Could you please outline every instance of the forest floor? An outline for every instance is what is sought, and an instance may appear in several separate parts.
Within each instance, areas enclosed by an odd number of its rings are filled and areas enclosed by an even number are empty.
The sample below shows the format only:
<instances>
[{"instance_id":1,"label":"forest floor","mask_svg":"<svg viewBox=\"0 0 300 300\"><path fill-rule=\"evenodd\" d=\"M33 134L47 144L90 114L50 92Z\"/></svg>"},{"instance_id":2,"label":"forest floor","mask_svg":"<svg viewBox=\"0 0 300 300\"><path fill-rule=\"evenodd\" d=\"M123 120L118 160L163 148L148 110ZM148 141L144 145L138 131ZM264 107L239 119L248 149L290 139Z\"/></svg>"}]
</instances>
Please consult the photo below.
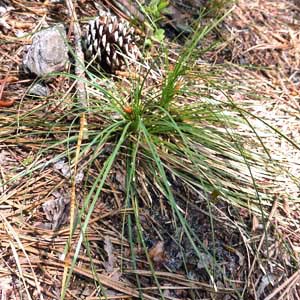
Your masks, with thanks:
<instances>
[{"instance_id":1,"label":"forest floor","mask_svg":"<svg viewBox=\"0 0 300 300\"><path fill-rule=\"evenodd\" d=\"M178 197L178 206L185 209L185 216L195 233L208 248L213 250L221 268L213 273L214 280L205 272L205 268L213 263L204 251L201 262L180 231L174 230L172 215L161 200L151 203L146 203L141 207L140 218L147 248L155 270L155 277L139 244L136 243L136 269L131 267L131 249L128 240L123 235L123 219L126 209L123 205L124 185L124 165L119 163L102 196L94 208L86 234L89 244L80 250L66 294L65 299L183 299L299 299L300 209L300 150L296 147L300 141L300 0L257 0L251 1L237 0L228 16L203 41L204 46L217 42L213 49L205 52L199 59L199 64L209 71L218 82L233 87L228 93L233 101L246 107L254 117L251 121L258 124L262 119L284 135L265 135L260 138L270 152L272 159L284 164L285 169L277 175L278 184L266 217L247 209L214 199L214 205L211 209L214 217L213 233L207 202L196 199L194 194L185 194L188 200ZM63 135L54 128L47 138L38 135L42 129L38 121L32 124L26 119L26 115L48 118L53 122L67 111L71 98L65 98L66 104L62 104L61 97L72 85L71 77L59 76L48 84L50 95L44 98L28 97L27 92L34 79L20 76L20 67L25 47L31 43L31 34L42 27L60 22L68 26L67 35L72 42L73 32L67 7L64 3L53 1L33 1L14 0L4 1L3 7L12 7L2 16L0 27L0 99L4 101L15 100L11 108L0 107L0 299L60 299L65 272L75 251L68 258L62 257L69 237L69 202L71 186L66 174L70 171L65 159L28 173L37 162L44 163L51 160L52 152L43 152L51 139L71 134L66 123ZM77 0L76 11L81 20L98 14L93 1ZM80 201L86 191L79 185L76 192ZM102 161L100 157L93 173L100 172ZM76 241L81 233L78 229L73 236ZM113 7L109 1L103 1L106 6ZM72 122L72 117L65 121Z\"/></svg>"}]
</instances>

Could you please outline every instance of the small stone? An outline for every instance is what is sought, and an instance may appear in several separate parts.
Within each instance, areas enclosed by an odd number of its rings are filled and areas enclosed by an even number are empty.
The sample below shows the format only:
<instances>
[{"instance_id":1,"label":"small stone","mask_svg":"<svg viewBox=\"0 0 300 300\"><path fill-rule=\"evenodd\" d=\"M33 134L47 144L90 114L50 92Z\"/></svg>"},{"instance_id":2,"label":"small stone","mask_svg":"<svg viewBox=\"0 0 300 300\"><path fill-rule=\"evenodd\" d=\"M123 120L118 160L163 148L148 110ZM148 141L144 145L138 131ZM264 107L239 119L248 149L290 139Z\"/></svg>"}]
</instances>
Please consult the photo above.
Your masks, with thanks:
<instances>
[{"instance_id":1,"label":"small stone","mask_svg":"<svg viewBox=\"0 0 300 300\"><path fill-rule=\"evenodd\" d=\"M33 85L29 90L28 94L30 95L39 96L43 97L43 96L47 97L49 95L49 91L48 87L40 83L37 83Z\"/></svg>"},{"instance_id":2,"label":"small stone","mask_svg":"<svg viewBox=\"0 0 300 300\"><path fill-rule=\"evenodd\" d=\"M45 30L41 31L34 35L32 45L28 49L27 53L23 56L23 66L25 73L34 74L40 77L47 75L53 72L58 72L63 70L68 60L68 49L66 45L66 34L63 25L56 25L56 26L49 28Z\"/></svg>"},{"instance_id":3,"label":"small stone","mask_svg":"<svg viewBox=\"0 0 300 300\"><path fill-rule=\"evenodd\" d=\"M16 30L15 35L16 37L21 38L26 36L28 34L22 30Z\"/></svg>"}]
</instances>

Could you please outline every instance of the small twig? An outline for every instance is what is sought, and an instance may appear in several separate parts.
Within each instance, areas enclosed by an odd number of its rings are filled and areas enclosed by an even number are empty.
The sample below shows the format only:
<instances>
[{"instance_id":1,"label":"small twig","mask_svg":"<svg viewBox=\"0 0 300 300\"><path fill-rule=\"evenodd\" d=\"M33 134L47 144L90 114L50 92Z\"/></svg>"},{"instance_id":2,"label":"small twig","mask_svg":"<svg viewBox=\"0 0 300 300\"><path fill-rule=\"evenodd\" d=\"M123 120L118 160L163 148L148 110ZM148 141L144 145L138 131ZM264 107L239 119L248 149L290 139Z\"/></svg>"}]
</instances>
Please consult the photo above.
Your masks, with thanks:
<instances>
[{"instance_id":1,"label":"small twig","mask_svg":"<svg viewBox=\"0 0 300 300\"><path fill-rule=\"evenodd\" d=\"M66 2L71 20L73 24L74 31L75 47L76 60L75 65L75 73L78 77L76 85L77 87L77 92L78 98L79 98L83 108L85 108L88 106L87 99L87 95L85 86L84 81L85 77L84 72L84 56L81 45L81 31L76 13L72 0L66 0Z\"/></svg>"},{"instance_id":2,"label":"small twig","mask_svg":"<svg viewBox=\"0 0 300 300\"><path fill-rule=\"evenodd\" d=\"M70 263L70 251L72 243L71 243L74 230L75 215L76 205L76 174L82 140L87 138L87 124L85 114L85 110L88 106L86 89L84 81L85 79L84 60L84 56L81 45L81 32L78 20L74 6L72 0L66 0L66 2L71 20L73 24L74 31L75 45L75 74L77 77L76 83L77 93L78 98L81 103L82 109L83 111L80 117L80 129L77 144L76 152L75 157L74 168L70 201L70 219L69 236L69 240L65 249L64 267L64 271L62 280L61 297L63 299L65 295L65 290L68 283L67 280Z\"/></svg>"},{"instance_id":3,"label":"small twig","mask_svg":"<svg viewBox=\"0 0 300 300\"><path fill-rule=\"evenodd\" d=\"M76 214L75 216L76 206L76 180L77 168L79 159L80 151L84 133L84 130L86 122L85 117L85 113L82 113L82 115L80 121L80 129L77 142L75 158L74 165L74 169L72 179L72 184L70 200L70 218L69 235L69 239L67 245L66 251L66 255L64 261L64 270L62 282L62 287L61 292L62 300L64 297L64 290L67 284L67 280L71 259L70 254L72 237L75 230L75 225L74 227L75 222Z\"/></svg>"}]
</instances>

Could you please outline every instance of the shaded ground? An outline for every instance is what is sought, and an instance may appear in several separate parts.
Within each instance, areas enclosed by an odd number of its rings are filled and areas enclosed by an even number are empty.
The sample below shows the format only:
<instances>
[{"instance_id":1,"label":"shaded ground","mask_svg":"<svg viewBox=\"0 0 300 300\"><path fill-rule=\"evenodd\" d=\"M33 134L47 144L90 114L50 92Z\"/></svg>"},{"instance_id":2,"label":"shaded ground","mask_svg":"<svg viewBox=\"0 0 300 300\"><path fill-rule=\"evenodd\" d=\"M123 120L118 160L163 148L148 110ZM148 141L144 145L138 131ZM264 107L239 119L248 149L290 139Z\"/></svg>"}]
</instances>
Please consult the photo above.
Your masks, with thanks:
<instances>
[{"instance_id":1,"label":"shaded ground","mask_svg":"<svg viewBox=\"0 0 300 300\"><path fill-rule=\"evenodd\" d=\"M298 236L299 222L299 185L283 172L270 215L265 217L268 234L266 238L261 219L243 208L235 208L212 197L211 204L195 195L184 191L184 187L178 185L178 195L186 195L187 200L178 196L178 204L201 242L215 255L219 268L203 251L203 261L199 260L183 236L183 228L174 225L170 207L161 199L153 197L157 201L141 204L139 217L149 252L166 299L237 299L236 290L245 299L299 299L299 281L298 260L300 245ZM0 55L0 73L9 76L9 87L4 90L3 99L17 99L13 108L1 108L0 159L1 185L0 207L1 211L0 242L0 295L4 299L59 299L64 262L61 258L69 234L68 225L70 180L65 162L61 161L61 165L51 165L12 182L8 181L21 172L25 172L34 162L38 153L46 163L60 148L41 154L36 140L32 139L29 133L38 132L38 123L19 128L15 115L23 116L28 110L36 110L50 99L32 99L19 97L24 94L31 80L19 78L19 68L24 46L30 42L27 36L15 38L23 33L31 32L39 25L58 21L68 22L67 11L65 5L37 2L12 1L13 10L8 13L6 21L10 28L2 28ZM240 1L213 37L218 36L222 42L216 50L209 52L202 57L204 65L216 63L221 81L237 87L231 91L234 101L248 104L251 111L280 129L290 138L299 144L299 95L300 79L299 74L300 20L299 3L290 1ZM87 234L90 243L90 249L85 248L81 251L67 295L68 299L98 299L99 291L95 289L91 261L98 274L98 279L107 289L108 299L127 299L139 296L136 286L136 273L130 261L132 253L128 240L128 233L122 233L124 182L124 166L120 165L115 169L105 193L95 208ZM300 155L286 140L265 135L262 140L274 149L271 154L274 159L285 160L287 170L298 180ZM144 294L144 299L159 299L156 285L137 234L133 238L140 284ZM45 116L54 119L68 109L71 100L61 103L58 97L51 97ZM63 95L72 82L64 78L57 78L50 86L52 95ZM96 9L90 1L79 1L78 15L84 17L96 15ZM213 294L213 286L205 268L213 269L218 292ZM100 157L93 167L95 174L99 171L102 161ZM84 192L79 182L77 193L79 202ZM7 124L15 124L15 129L8 132ZM63 138L66 134L57 133L53 138ZM214 221L212 226L209 210L213 211ZM137 224L133 220L132 227L136 228Z\"/></svg>"}]
</instances>

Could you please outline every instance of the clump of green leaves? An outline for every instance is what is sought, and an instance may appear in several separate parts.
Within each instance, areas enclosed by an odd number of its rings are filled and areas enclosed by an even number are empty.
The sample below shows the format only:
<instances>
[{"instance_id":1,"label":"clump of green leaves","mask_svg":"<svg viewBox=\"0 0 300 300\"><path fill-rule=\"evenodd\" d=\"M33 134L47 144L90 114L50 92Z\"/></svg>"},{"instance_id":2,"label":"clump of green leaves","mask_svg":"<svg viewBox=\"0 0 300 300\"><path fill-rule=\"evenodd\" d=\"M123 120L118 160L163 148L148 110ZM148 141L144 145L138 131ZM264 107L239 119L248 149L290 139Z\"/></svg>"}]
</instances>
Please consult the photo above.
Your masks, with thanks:
<instances>
[{"instance_id":1,"label":"clump of green leaves","mask_svg":"<svg viewBox=\"0 0 300 300\"><path fill-rule=\"evenodd\" d=\"M140 6L141 9L147 18L148 21L145 22L145 26L149 28L152 33L149 38L147 38L145 42L146 46L152 45L152 41L155 41L160 43L163 42L163 41L165 37L165 33L164 29L163 29L158 26L158 22L161 20L164 9L166 9L167 8L169 4L169 0L151 0L149 4L145 6Z\"/></svg>"},{"instance_id":2,"label":"clump of green leaves","mask_svg":"<svg viewBox=\"0 0 300 300\"><path fill-rule=\"evenodd\" d=\"M164 9L168 7L169 3L169 0L151 0L149 4L145 7L146 12L152 17L152 19L156 21L159 20Z\"/></svg>"}]
</instances>

